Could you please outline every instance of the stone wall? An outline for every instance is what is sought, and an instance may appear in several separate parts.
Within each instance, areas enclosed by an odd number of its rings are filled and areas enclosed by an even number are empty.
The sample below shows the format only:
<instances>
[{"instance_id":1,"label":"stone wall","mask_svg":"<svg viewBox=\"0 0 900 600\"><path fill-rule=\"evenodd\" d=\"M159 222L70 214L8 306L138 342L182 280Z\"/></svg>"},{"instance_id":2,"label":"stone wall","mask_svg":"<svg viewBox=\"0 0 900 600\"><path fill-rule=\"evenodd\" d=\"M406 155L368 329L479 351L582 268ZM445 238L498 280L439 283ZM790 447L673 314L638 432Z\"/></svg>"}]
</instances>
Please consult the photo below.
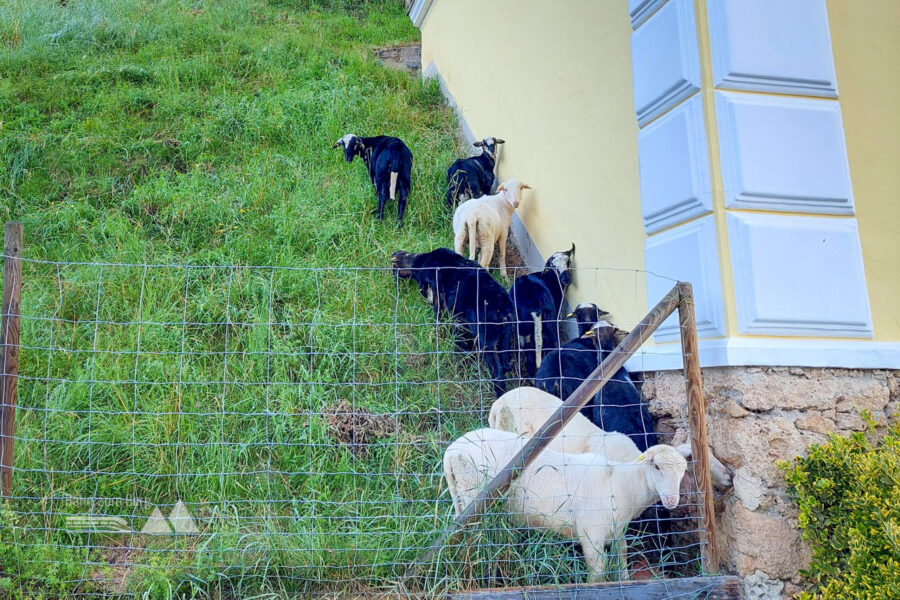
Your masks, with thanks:
<instances>
[{"instance_id":1,"label":"stone wall","mask_svg":"<svg viewBox=\"0 0 900 600\"><path fill-rule=\"evenodd\" d=\"M770 598L789 597L801 589L802 582L797 571L807 565L811 555L797 528L797 512L775 463L780 459L790 460L804 454L809 444L825 442L828 432L846 433L864 430L865 425L859 411L868 410L881 428L896 418L900 399L900 371L761 367L703 368L710 445L714 454L734 472L734 486L719 499L719 541L726 571L744 576L744 595L748 598ZM684 378L681 372L647 373L643 390L662 433L683 439L687 426Z\"/></svg>"}]
</instances>

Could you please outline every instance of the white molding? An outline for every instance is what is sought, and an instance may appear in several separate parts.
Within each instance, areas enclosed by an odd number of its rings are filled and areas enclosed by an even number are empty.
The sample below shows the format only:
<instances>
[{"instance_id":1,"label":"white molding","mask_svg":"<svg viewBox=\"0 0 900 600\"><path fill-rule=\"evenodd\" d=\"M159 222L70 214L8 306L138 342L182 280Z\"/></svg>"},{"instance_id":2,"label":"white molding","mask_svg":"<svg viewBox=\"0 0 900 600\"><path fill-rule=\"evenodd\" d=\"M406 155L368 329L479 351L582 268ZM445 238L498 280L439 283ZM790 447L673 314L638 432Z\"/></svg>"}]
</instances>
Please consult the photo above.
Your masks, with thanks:
<instances>
[{"instance_id":1,"label":"white molding","mask_svg":"<svg viewBox=\"0 0 900 600\"><path fill-rule=\"evenodd\" d=\"M635 109L638 125L643 126L700 88L700 69L698 43L692 0L670 0L640 27L632 33L631 40Z\"/></svg>"},{"instance_id":2,"label":"white molding","mask_svg":"<svg viewBox=\"0 0 900 600\"><path fill-rule=\"evenodd\" d=\"M648 234L712 211L712 196L710 186L709 159L701 94L696 94L640 131L638 137L642 214L645 228Z\"/></svg>"},{"instance_id":3,"label":"white molding","mask_svg":"<svg viewBox=\"0 0 900 600\"><path fill-rule=\"evenodd\" d=\"M416 28L421 28L433 4L434 0L414 0L414 1L408 12L408 15Z\"/></svg>"},{"instance_id":4,"label":"white molding","mask_svg":"<svg viewBox=\"0 0 900 600\"><path fill-rule=\"evenodd\" d=\"M838 96L828 20L825 0L808 0L788 2L784 0L708 0L707 4L714 85L731 89L818 96L834 98Z\"/></svg>"},{"instance_id":5,"label":"white molding","mask_svg":"<svg viewBox=\"0 0 900 600\"><path fill-rule=\"evenodd\" d=\"M727 226L734 281L739 333L748 334L795 336L852 337L873 337L873 330L856 219L728 212Z\"/></svg>"},{"instance_id":6,"label":"white molding","mask_svg":"<svg viewBox=\"0 0 900 600\"><path fill-rule=\"evenodd\" d=\"M632 28L636 29L648 19L658 8L664 4L667 0L629 0L628 3L629 12Z\"/></svg>"},{"instance_id":7,"label":"white molding","mask_svg":"<svg viewBox=\"0 0 900 600\"><path fill-rule=\"evenodd\" d=\"M827 100L783 97L716 91L715 95L720 153L726 207L826 214L854 214L854 205L849 166L839 102Z\"/></svg>"},{"instance_id":8,"label":"white molding","mask_svg":"<svg viewBox=\"0 0 900 600\"><path fill-rule=\"evenodd\" d=\"M885 342L850 340L804 340L739 337L699 340L699 346L701 367L748 366L766 366L867 369L900 369L900 342ZM626 362L626 368L632 371L654 371L679 370L683 368L681 345L676 343L645 345Z\"/></svg>"},{"instance_id":9,"label":"white molding","mask_svg":"<svg viewBox=\"0 0 900 600\"><path fill-rule=\"evenodd\" d=\"M698 336L703 337L719 336L724 334L724 303L720 273L716 226L712 214L649 237L645 243L645 266L646 270L648 303L651 307L670 290L674 284L673 280L690 281L693 286ZM657 341L678 339L680 332L677 316L671 315L658 329L654 336Z\"/></svg>"}]
</instances>

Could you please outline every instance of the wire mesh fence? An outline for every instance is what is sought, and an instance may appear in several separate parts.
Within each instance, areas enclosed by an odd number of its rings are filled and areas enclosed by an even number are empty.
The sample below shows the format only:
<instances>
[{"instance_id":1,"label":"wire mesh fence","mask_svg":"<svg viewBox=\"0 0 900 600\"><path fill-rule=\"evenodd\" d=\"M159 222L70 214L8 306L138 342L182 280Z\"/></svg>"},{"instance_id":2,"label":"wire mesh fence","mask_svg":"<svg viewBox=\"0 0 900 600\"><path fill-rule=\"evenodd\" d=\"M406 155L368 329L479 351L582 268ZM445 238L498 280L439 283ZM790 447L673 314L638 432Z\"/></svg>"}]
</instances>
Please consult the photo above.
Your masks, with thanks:
<instances>
[{"instance_id":1,"label":"wire mesh fence","mask_svg":"<svg viewBox=\"0 0 900 600\"><path fill-rule=\"evenodd\" d=\"M495 397L491 377L476 353L459 347L453 325L436 315L413 284L396 278L391 268L298 268L231 265L84 264L24 259L13 487L3 508L0 573L11 585L83 595L133 594L164 582L169 589L268 590L309 593L386 591L455 515L441 459L451 441L485 426ZM412 586L421 591L578 583L593 579L688 576L700 573L701 525L697 487L682 486L679 509L650 508L602 553L601 572L589 571L584 559L592 550L532 517L508 514L529 504L498 504L474 529L421 568ZM564 479L562 488L547 489L539 512L578 499L581 517L555 515L557 519L588 518L659 500L657 488L642 492L631 484L649 477L637 460L616 470L636 473L609 506L608 488L578 488L584 477L566 482L566 465L544 464ZM534 382L514 371L507 374L507 390ZM601 269L580 269L575 277L586 283L600 276ZM636 303L648 274L632 272Z\"/></svg>"}]
</instances>

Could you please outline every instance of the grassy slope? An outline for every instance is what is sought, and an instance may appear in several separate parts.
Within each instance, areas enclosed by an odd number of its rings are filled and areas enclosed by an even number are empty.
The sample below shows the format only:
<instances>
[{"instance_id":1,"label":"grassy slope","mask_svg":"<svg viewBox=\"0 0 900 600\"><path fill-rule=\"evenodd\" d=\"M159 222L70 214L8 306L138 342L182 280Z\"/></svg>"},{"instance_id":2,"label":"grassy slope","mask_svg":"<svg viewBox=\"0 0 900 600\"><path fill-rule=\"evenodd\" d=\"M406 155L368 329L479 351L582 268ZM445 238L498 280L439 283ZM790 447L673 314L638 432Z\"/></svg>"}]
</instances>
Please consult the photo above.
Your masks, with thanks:
<instances>
[{"instance_id":1,"label":"grassy slope","mask_svg":"<svg viewBox=\"0 0 900 600\"><path fill-rule=\"evenodd\" d=\"M417 38L399 3L351 3L351 11L305 10L289 4L246 2L72 0L65 9L50 1L11 0L0 7L0 218L25 221L27 257L47 261L347 268L323 272L266 269L162 268L26 265L18 432L16 495L24 497L5 518L0 545L0 584L22 595L148 589L163 597L177 590L229 589L290 591L329 588L345 584L380 585L445 521L449 508L440 488L439 459L444 442L480 422L488 395L474 379L473 360L427 354L451 348L429 323L430 312L410 286L397 286L387 272L349 268L384 265L393 249L427 250L450 242L449 219L442 205L442 168L455 156L455 123L436 87L378 65L369 48ZM361 164L347 165L330 143L346 132L396 134L408 142L416 157L406 228L397 231L393 204L384 223L373 220L374 197ZM174 554L168 540L62 533L65 514L85 512L91 505L66 498L128 498L94 507L103 514L134 514L139 528L150 509L133 498L164 506L183 499L212 536L179 540ZM342 398L380 412L400 412L400 430L358 458L330 436L321 411ZM541 568L522 559L547 560L537 545L517 549L497 544L468 556L499 561L458 568L446 559L436 573L440 584L487 572L512 578ZM550 572L572 570L566 561L551 565Z\"/></svg>"}]
</instances>

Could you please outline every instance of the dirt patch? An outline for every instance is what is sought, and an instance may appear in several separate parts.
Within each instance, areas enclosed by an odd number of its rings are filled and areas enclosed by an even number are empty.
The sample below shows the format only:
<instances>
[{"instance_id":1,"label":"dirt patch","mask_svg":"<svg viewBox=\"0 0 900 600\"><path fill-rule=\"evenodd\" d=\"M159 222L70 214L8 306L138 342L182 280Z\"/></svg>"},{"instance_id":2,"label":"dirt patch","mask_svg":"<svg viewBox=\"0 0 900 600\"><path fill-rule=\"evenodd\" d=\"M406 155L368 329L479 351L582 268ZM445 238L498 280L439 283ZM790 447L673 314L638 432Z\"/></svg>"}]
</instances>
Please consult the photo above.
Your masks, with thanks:
<instances>
[{"instance_id":1,"label":"dirt patch","mask_svg":"<svg viewBox=\"0 0 900 600\"><path fill-rule=\"evenodd\" d=\"M421 44L413 44L411 45L393 46L375 49L374 51L377 58L381 63L390 68L394 69L407 71L413 74L417 74L421 69Z\"/></svg>"},{"instance_id":2,"label":"dirt patch","mask_svg":"<svg viewBox=\"0 0 900 600\"><path fill-rule=\"evenodd\" d=\"M326 409L325 414L330 434L343 444L348 446L351 452L357 456L365 455L369 446L379 438L395 433L397 429L397 420L391 415L373 413L364 408L354 407L346 400L340 400L337 404Z\"/></svg>"},{"instance_id":3,"label":"dirt patch","mask_svg":"<svg viewBox=\"0 0 900 600\"><path fill-rule=\"evenodd\" d=\"M107 547L104 556L106 565L94 567L91 572L91 579L102 587L105 593L118 596L126 593L128 586L128 579L133 567L143 552L142 548L126 546Z\"/></svg>"}]
</instances>

